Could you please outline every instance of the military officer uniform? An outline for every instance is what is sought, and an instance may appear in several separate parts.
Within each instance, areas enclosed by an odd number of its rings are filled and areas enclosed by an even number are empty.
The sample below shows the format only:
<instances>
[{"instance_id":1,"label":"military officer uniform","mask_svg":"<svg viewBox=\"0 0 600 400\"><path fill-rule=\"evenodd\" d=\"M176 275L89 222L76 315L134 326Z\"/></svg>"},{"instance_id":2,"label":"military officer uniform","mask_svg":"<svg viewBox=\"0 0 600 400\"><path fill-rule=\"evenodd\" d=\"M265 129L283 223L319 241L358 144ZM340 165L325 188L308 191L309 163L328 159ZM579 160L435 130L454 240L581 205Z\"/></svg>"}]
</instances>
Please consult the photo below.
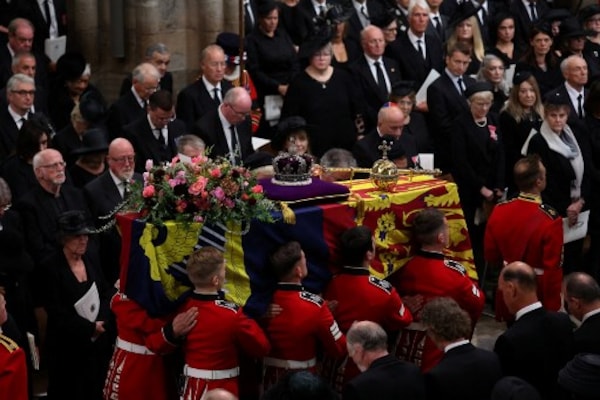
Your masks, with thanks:
<instances>
[{"instance_id":1,"label":"military officer uniform","mask_svg":"<svg viewBox=\"0 0 600 400\"><path fill-rule=\"evenodd\" d=\"M2 397L6 396L12 400L28 400L28 390L27 365L24 350L18 346L16 342L7 336L3 335L0 329L0 393L2 393Z\"/></svg>"},{"instance_id":2,"label":"military officer uniform","mask_svg":"<svg viewBox=\"0 0 600 400\"><path fill-rule=\"evenodd\" d=\"M562 224L562 219L556 210L542 202L540 196L530 194L520 193L517 198L498 204L494 209L487 224L484 240L484 252L486 261L495 264L510 263L516 261L522 261L530 265L536 271L538 294L539 298L545 308L552 311L558 311L561 306L561 287L563 275L562 266L563 233ZM509 320L513 318L508 312L501 296L496 295L496 319L501 320Z\"/></svg>"},{"instance_id":3,"label":"military officer uniform","mask_svg":"<svg viewBox=\"0 0 600 400\"><path fill-rule=\"evenodd\" d=\"M415 256L401 269L390 278L391 282L401 296L409 296L422 295L425 304L431 299L439 297L449 297L455 300L469 315L474 326L482 313L485 301L484 295L475 282L468 277L466 270L461 264L455 261L446 259L442 253L419 250ZM444 353L427 337L425 328L421 323L418 315L413 315L414 321L411 325L401 331L396 346L396 355L401 359L412 362L420 366L422 371L426 372L436 365L441 359Z\"/></svg>"}]
</instances>

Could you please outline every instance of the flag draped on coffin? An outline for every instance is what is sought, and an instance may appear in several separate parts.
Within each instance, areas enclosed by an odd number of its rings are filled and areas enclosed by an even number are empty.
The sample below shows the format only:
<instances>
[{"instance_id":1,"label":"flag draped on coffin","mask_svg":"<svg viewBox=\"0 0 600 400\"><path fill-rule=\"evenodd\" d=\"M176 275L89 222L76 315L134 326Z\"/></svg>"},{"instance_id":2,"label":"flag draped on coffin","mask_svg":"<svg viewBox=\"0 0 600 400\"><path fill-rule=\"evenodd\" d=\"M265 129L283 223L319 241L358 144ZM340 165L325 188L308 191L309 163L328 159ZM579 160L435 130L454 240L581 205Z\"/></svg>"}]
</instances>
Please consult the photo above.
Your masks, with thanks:
<instances>
[{"instance_id":1,"label":"flag draped on coffin","mask_svg":"<svg viewBox=\"0 0 600 400\"><path fill-rule=\"evenodd\" d=\"M276 212L277 223L252 222L248 233L240 235L233 226L203 226L196 224L185 225L167 222L164 227L158 228L129 216L117 216L123 239L123 248L121 258L121 286L126 294L146 308L151 315L162 315L174 311L190 291L190 285L185 271L186 259L195 249L208 245L216 247L224 252L227 265L227 273L225 289L227 299L245 305L246 312L253 316L260 316L266 311L276 281L268 266L269 255L280 245L292 240L298 241L306 254L309 274L304 283L305 288L314 293L320 293L337 267L341 266L338 251L338 243L341 233L350 227L364 224L373 230L377 248L377 257L371 265L372 272L380 277L388 276L402 267L416 249L410 234L413 216L422 208L437 207L444 211L449 221L451 240L449 255L465 265L472 277L476 278L470 243L456 188L452 183L414 178L411 182L404 182L401 191L390 193L376 192L368 182L353 186L354 200L345 202L295 208L296 224L286 224Z\"/></svg>"}]
</instances>

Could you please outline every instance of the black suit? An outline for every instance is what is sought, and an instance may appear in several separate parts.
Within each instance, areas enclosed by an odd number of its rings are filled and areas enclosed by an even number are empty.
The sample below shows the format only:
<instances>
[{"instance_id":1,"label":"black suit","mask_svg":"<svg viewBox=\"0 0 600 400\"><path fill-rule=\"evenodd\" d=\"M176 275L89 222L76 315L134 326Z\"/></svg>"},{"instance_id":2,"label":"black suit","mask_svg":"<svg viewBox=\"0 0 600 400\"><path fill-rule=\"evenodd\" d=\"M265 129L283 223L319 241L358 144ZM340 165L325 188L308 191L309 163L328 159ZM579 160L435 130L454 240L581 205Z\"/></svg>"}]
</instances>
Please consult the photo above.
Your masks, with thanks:
<instances>
[{"instance_id":1,"label":"black suit","mask_svg":"<svg viewBox=\"0 0 600 400\"><path fill-rule=\"evenodd\" d=\"M109 215L123 199L108 170L90 182L84 187L83 192L88 206L95 221L96 227L100 227L108 223L109 220L102 220L98 217ZM121 238L116 228L114 227L109 230L99 235L99 244L101 263L105 277L110 284L113 284L119 276L120 266L119 262L121 250ZM137 173L132 178L137 182L142 182L142 176Z\"/></svg>"},{"instance_id":2,"label":"black suit","mask_svg":"<svg viewBox=\"0 0 600 400\"><path fill-rule=\"evenodd\" d=\"M494 385L502 376L502 371L497 355L493 352L477 348L470 343L453 348L445 353L440 362L425 375L425 380L428 400L474 400L489 399Z\"/></svg>"},{"instance_id":3,"label":"black suit","mask_svg":"<svg viewBox=\"0 0 600 400\"><path fill-rule=\"evenodd\" d=\"M11 115L8 110L8 105L0 110L0 161L5 159L14 151L19 130L16 123Z\"/></svg>"},{"instance_id":4,"label":"black suit","mask_svg":"<svg viewBox=\"0 0 600 400\"><path fill-rule=\"evenodd\" d=\"M436 167L448 171L451 166L451 157L450 150L451 138L453 130L453 120L459 115L464 112L469 112L469 107L466 98L458 92L457 88L444 69L439 78L428 87L427 94L427 101L429 112L430 129L435 147L435 163ZM463 83L467 87L476 82L468 76L463 76Z\"/></svg>"},{"instance_id":5,"label":"black suit","mask_svg":"<svg viewBox=\"0 0 600 400\"><path fill-rule=\"evenodd\" d=\"M254 20L249 16L247 11L245 8L244 13L244 24L245 34L247 35L254 29L258 22L258 12L257 7L256 0L249 0L249 7L251 12L254 19Z\"/></svg>"},{"instance_id":6,"label":"black suit","mask_svg":"<svg viewBox=\"0 0 600 400\"><path fill-rule=\"evenodd\" d=\"M362 24L357 12L354 12L350 18L347 23L347 29L346 38L352 40L356 43L360 44L360 33L363 28ZM386 11L382 4L376 0L365 0L365 4L366 12L370 20L374 17L382 14Z\"/></svg>"},{"instance_id":7,"label":"black suit","mask_svg":"<svg viewBox=\"0 0 600 400\"><path fill-rule=\"evenodd\" d=\"M369 368L346 384L343 390L342 398L345 400L370 400L374 399L381 400L395 400L399 399L410 400L425 399L425 389L423 377L419 369L416 365L399 360L391 355L386 355L373 361Z\"/></svg>"},{"instance_id":8,"label":"black suit","mask_svg":"<svg viewBox=\"0 0 600 400\"><path fill-rule=\"evenodd\" d=\"M123 136L123 128L127 125L145 116L146 114L146 108L142 106L134 95L131 90L119 98L110 108L108 112L107 123L106 123L111 140L117 137Z\"/></svg>"},{"instance_id":9,"label":"black suit","mask_svg":"<svg viewBox=\"0 0 600 400\"><path fill-rule=\"evenodd\" d=\"M499 358L502 368L503 374L520 377L535 387L540 393L543 399L556 399L558 394L557 379L558 372L571 357L572 335L572 324L567 314L549 311L539 308L527 313L517 320L497 339L494 349Z\"/></svg>"},{"instance_id":10,"label":"black suit","mask_svg":"<svg viewBox=\"0 0 600 400\"><path fill-rule=\"evenodd\" d=\"M136 153L136 164L135 168L137 172L144 172L146 160L151 159L156 164L166 161L170 161L177 153L177 147L174 139L185 134L187 130L184 123L176 118L167 125L168 133L167 143L165 145L162 134L160 140L156 139L155 134L150 126L147 115L127 125L123 129L124 136L132 143Z\"/></svg>"},{"instance_id":11,"label":"black suit","mask_svg":"<svg viewBox=\"0 0 600 400\"><path fill-rule=\"evenodd\" d=\"M440 33L436 28L435 23L431 17L431 16L426 30L426 34L438 36L436 37L442 42L440 43L445 43L447 37L446 33L449 26L449 17L440 13L440 17L442 26Z\"/></svg>"},{"instance_id":12,"label":"black suit","mask_svg":"<svg viewBox=\"0 0 600 400\"><path fill-rule=\"evenodd\" d=\"M42 53L44 52L44 45L45 39L49 38L49 26L36 0L24 1L17 1L18 5L17 8L19 16L28 19L34 25L35 31L33 46L34 51ZM63 0L53 0L54 11L56 18L58 32L58 36L67 35L67 11L66 2Z\"/></svg>"},{"instance_id":13,"label":"black suit","mask_svg":"<svg viewBox=\"0 0 600 400\"><path fill-rule=\"evenodd\" d=\"M424 49L426 53L425 60L416 48L412 44L406 32L398 33L397 39L386 47L386 55L399 63L400 71L403 80L409 80L417 82L419 86L424 82L432 68L440 72L444 69L444 65L442 44L436 35L425 34L424 41Z\"/></svg>"},{"instance_id":14,"label":"black suit","mask_svg":"<svg viewBox=\"0 0 600 400\"><path fill-rule=\"evenodd\" d=\"M38 52L33 51L36 61L36 70L34 80L35 80L36 88L39 87L48 88L48 65L50 61L48 57L42 52L36 53ZM0 44L0 86L5 87L9 79L13 75L12 68L12 57L6 44Z\"/></svg>"},{"instance_id":15,"label":"black suit","mask_svg":"<svg viewBox=\"0 0 600 400\"><path fill-rule=\"evenodd\" d=\"M383 139L380 136L377 130L373 130L367 135L355 143L352 151L359 167L364 168L368 168L372 167L374 162L382 158L382 151L378 148L381 144ZM403 133L399 139L394 141L392 145L392 151L405 155L408 160L409 166L412 166L412 157L417 154L416 143L414 138L411 134L406 135Z\"/></svg>"},{"instance_id":16,"label":"black suit","mask_svg":"<svg viewBox=\"0 0 600 400\"><path fill-rule=\"evenodd\" d=\"M587 318L573 333L573 355L580 353L589 353L600 354L600 314L596 314Z\"/></svg>"},{"instance_id":17,"label":"black suit","mask_svg":"<svg viewBox=\"0 0 600 400\"><path fill-rule=\"evenodd\" d=\"M192 130L195 123L209 111L217 109L218 106L213 97L213 93L209 93L202 79L201 77L180 91L177 97L176 113L178 118L182 120L186 125L188 130ZM221 82L221 90L220 94L222 100L226 92L232 88L232 84L224 78Z\"/></svg>"},{"instance_id":18,"label":"black suit","mask_svg":"<svg viewBox=\"0 0 600 400\"><path fill-rule=\"evenodd\" d=\"M229 147L225 135L225 129L229 129L229 127L223 127L218 114L218 108L209 112L197 121L192 132L204 140L207 148L212 147L210 154L211 157L225 156L230 153ZM251 125L249 117L240 124L236 125L238 143L241 153L241 161L245 160L248 156L254 152L251 140L252 136Z\"/></svg>"},{"instance_id":19,"label":"black suit","mask_svg":"<svg viewBox=\"0 0 600 400\"><path fill-rule=\"evenodd\" d=\"M365 103L365 114L364 118L367 131L374 128L377 123L377 115L382 105L388 101L389 92L384 92L378 85L371 71L370 65L364 55L351 64L351 71L357 82L360 92ZM383 62L391 87L402 78L399 67L396 61L386 57L379 59Z\"/></svg>"},{"instance_id":20,"label":"black suit","mask_svg":"<svg viewBox=\"0 0 600 400\"><path fill-rule=\"evenodd\" d=\"M568 102L570 108L569 115L567 123L572 129L577 130L577 132L581 134L583 129L585 131L585 123L583 117L581 120L578 116L578 109L577 111L578 104L573 104L570 97L566 87L566 83L563 83L549 92L547 95ZM583 92L582 101L582 111L585 100L588 93L588 90L584 88Z\"/></svg>"},{"instance_id":21,"label":"black suit","mask_svg":"<svg viewBox=\"0 0 600 400\"><path fill-rule=\"evenodd\" d=\"M524 49L529 46L529 35L533 24L529 15L528 9L525 6L521 0L513 0L508 11L515 17L515 35L514 40L516 48ZM550 9L544 0L536 0L536 13L538 18L536 23L541 22L542 16Z\"/></svg>"}]
</instances>

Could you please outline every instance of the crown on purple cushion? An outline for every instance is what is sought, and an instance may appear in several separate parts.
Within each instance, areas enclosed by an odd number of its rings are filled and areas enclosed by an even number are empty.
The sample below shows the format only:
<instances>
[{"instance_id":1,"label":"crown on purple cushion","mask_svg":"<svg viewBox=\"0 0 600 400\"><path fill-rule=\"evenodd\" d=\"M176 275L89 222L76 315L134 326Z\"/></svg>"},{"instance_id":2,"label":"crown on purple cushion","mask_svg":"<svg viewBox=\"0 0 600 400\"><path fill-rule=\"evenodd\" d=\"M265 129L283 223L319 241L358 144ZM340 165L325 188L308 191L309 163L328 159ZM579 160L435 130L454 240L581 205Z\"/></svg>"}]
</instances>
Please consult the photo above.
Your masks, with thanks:
<instances>
[{"instance_id":1,"label":"crown on purple cushion","mask_svg":"<svg viewBox=\"0 0 600 400\"><path fill-rule=\"evenodd\" d=\"M296 151L295 139L292 134L288 147L288 152L282 152L273 159L274 176L271 181L275 184L285 186L303 186L312 184L311 171L313 161L313 157L308 154L299 155Z\"/></svg>"}]
</instances>

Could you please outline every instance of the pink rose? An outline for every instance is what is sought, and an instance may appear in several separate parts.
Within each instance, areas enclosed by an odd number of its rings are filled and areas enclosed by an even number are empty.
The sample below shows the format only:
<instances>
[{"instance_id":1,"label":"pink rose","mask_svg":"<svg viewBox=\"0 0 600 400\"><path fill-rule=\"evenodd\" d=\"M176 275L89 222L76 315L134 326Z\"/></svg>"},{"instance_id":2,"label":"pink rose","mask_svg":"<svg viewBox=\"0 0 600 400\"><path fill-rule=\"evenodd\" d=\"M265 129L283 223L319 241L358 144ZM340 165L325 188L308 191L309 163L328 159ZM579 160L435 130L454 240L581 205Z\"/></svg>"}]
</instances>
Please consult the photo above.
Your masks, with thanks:
<instances>
[{"instance_id":1,"label":"pink rose","mask_svg":"<svg viewBox=\"0 0 600 400\"><path fill-rule=\"evenodd\" d=\"M155 189L154 185L147 185L143 190L142 194L144 198L149 198L154 196L155 194Z\"/></svg>"},{"instance_id":2,"label":"pink rose","mask_svg":"<svg viewBox=\"0 0 600 400\"><path fill-rule=\"evenodd\" d=\"M263 193L263 186L258 184L251 188L252 193L256 193L258 194Z\"/></svg>"},{"instance_id":3,"label":"pink rose","mask_svg":"<svg viewBox=\"0 0 600 400\"><path fill-rule=\"evenodd\" d=\"M214 198L217 198L217 200L221 201L225 198L225 194L223 189L220 187L218 187L212 191L212 195L216 197Z\"/></svg>"},{"instance_id":4,"label":"pink rose","mask_svg":"<svg viewBox=\"0 0 600 400\"><path fill-rule=\"evenodd\" d=\"M496 132L496 126L492 125L488 125L488 129L490 133L490 139L494 140L492 141L497 141L498 139Z\"/></svg>"},{"instance_id":5,"label":"pink rose","mask_svg":"<svg viewBox=\"0 0 600 400\"><path fill-rule=\"evenodd\" d=\"M215 168L210 171L210 173L211 177L215 178L219 178L221 175L221 170L219 168Z\"/></svg>"},{"instance_id":6,"label":"pink rose","mask_svg":"<svg viewBox=\"0 0 600 400\"><path fill-rule=\"evenodd\" d=\"M153 167L153 160L151 159L147 159L145 165L145 169L146 171L150 171Z\"/></svg>"},{"instance_id":7,"label":"pink rose","mask_svg":"<svg viewBox=\"0 0 600 400\"><path fill-rule=\"evenodd\" d=\"M204 177L200 176L188 189L188 191L191 195L198 196L205 188L208 181L208 179Z\"/></svg>"}]
</instances>

